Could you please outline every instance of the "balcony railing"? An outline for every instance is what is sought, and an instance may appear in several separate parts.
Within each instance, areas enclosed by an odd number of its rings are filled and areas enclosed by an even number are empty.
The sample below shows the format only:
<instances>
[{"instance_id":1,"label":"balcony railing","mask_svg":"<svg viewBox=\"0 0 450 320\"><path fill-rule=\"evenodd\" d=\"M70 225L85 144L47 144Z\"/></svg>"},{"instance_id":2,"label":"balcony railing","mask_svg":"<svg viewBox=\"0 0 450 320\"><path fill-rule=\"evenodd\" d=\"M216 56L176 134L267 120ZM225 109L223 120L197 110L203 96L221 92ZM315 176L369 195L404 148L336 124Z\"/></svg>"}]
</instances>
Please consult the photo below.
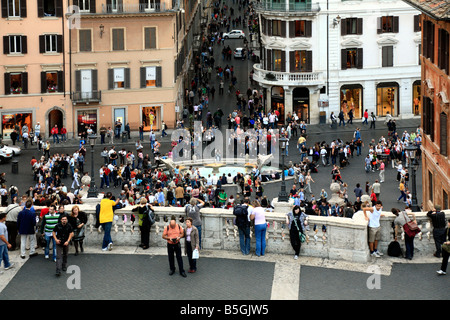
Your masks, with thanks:
<instances>
[{"instance_id":1,"label":"balcony railing","mask_svg":"<svg viewBox=\"0 0 450 320\"><path fill-rule=\"evenodd\" d=\"M93 91L89 92L73 92L72 95L72 101L75 103L96 103L101 102L101 91Z\"/></svg>"},{"instance_id":2,"label":"balcony railing","mask_svg":"<svg viewBox=\"0 0 450 320\"><path fill-rule=\"evenodd\" d=\"M261 1L254 4L255 9L259 11L268 11L291 12L319 12L320 8L319 3L301 2L291 2L287 3L285 2L276 2L269 0L265 1Z\"/></svg>"},{"instance_id":3,"label":"balcony railing","mask_svg":"<svg viewBox=\"0 0 450 320\"><path fill-rule=\"evenodd\" d=\"M135 13L145 13L158 12L162 12L173 9L166 5L166 3L152 3L150 4L127 4L113 5L107 4L109 5L102 4L102 13L112 14Z\"/></svg>"},{"instance_id":4,"label":"balcony railing","mask_svg":"<svg viewBox=\"0 0 450 320\"><path fill-rule=\"evenodd\" d=\"M284 72L270 71L262 69L260 64L255 64L254 69L253 80L257 82L264 83L272 83L276 82L280 84L291 85L317 85L323 83L322 72L300 72L296 73Z\"/></svg>"}]
</instances>

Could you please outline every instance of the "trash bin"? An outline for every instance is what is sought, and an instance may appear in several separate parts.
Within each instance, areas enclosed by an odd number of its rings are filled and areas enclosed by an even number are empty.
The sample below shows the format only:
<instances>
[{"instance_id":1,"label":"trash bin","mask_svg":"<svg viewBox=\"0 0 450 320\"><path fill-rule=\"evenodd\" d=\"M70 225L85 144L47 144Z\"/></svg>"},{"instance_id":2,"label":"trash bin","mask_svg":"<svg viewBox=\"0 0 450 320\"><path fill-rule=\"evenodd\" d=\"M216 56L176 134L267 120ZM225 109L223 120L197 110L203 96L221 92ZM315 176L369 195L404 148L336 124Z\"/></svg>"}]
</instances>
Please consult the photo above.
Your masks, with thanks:
<instances>
[{"instance_id":1,"label":"trash bin","mask_svg":"<svg viewBox=\"0 0 450 320\"><path fill-rule=\"evenodd\" d=\"M12 163L12 173L14 174L18 174L19 172L18 173L19 164L17 160L13 160Z\"/></svg>"},{"instance_id":2,"label":"trash bin","mask_svg":"<svg viewBox=\"0 0 450 320\"><path fill-rule=\"evenodd\" d=\"M320 113L319 111L319 123L321 124L325 124L326 122L326 113L325 111L321 111Z\"/></svg>"},{"instance_id":3,"label":"trash bin","mask_svg":"<svg viewBox=\"0 0 450 320\"><path fill-rule=\"evenodd\" d=\"M128 142L128 134L125 130L123 133L122 131L122 142Z\"/></svg>"}]
</instances>

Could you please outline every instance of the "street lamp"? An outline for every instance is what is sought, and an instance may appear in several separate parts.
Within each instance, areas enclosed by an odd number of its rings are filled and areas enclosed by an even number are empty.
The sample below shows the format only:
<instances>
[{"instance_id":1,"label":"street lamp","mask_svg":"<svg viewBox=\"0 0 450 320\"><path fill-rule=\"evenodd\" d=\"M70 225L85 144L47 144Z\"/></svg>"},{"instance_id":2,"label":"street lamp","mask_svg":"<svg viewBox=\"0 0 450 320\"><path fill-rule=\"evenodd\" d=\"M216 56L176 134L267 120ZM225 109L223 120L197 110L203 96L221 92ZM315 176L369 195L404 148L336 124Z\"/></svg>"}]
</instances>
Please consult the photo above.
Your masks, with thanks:
<instances>
[{"instance_id":1,"label":"street lamp","mask_svg":"<svg viewBox=\"0 0 450 320\"><path fill-rule=\"evenodd\" d=\"M88 198L97 198L98 194L97 188L95 187L94 176L94 148L97 137L95 134L92 134L88 136L90 147L91 145L91 179L90 186L88 192Z\"/></svg>"},{"instance_id":2,"label":"street lamp","mask_svg":"<svg viewBox=\"0 0 450 320\"><path fill-rule=\"evenodd\" d=\"M281 202L287 202L289 201L289 197L287 192L286 191L285 177L284 162L285 151L287 146L287 143L288 139L284 137L279 138L279 140L280 145L279 146L281 151L282 157L282 180L281 189L278 196L278 201Z\"/></svg>"},{"instance_id":3,"label":"street lamp","mask_svg":"<svg viewBox=\"0 0 450 320\"><path fill-rule=\"evenodd\" d=\"M411 210L414 212L419 212L420 210L417 199L416 182L416 172L419 166L419 162L418 162L416 154L419 147L415 145L408 145L405 149L405 151L409 153L409 165L412 170L411 183L412 193L411 191L412 196L411 203Z\"/></svg>"}]
</instances>

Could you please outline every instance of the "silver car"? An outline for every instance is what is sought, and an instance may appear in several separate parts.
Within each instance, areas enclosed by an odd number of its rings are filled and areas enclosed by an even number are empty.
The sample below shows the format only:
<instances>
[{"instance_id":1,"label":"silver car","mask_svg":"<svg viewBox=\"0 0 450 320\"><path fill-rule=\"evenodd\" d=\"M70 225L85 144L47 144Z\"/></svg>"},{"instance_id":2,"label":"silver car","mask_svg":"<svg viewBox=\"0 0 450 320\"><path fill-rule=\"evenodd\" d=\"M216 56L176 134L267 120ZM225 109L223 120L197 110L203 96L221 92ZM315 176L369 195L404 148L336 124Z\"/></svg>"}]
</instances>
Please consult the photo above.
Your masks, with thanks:
<instances>
[{"instance_id":1,"label":"silver car","mask_svg":"<svg viewBox=\"0 0 450 320\"><path fill-rule=\"evenodd\" d=\"M223 38L226 39L243 39L245 37L245 33L241 30L233 30L231 31L223 34Z\"/></svg>"},{"instance_id":2,"label":"silver car","mask_svg":"<svg viewBox=\"0 0 450 320\"><path fill-rule=\"evenodd\" d=\"M5 144L1 144L3 145L0 145L0 149L4 149L6 150L8 152L12 152L13 157L14 156L19 155L21 154L21 150L20 146L13 145L11 146ZM5 148L9 149L7 150Z\"/></svg>"}]
</instances>

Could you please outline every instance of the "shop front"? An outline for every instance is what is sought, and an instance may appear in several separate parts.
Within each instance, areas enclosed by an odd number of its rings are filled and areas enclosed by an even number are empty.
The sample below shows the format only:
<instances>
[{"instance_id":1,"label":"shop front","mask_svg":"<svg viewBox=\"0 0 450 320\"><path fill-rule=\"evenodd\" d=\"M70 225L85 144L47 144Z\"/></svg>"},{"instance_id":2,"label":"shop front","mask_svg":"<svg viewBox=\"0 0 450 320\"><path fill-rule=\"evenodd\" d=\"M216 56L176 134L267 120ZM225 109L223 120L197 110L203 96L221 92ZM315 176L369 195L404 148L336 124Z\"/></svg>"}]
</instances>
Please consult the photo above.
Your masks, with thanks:
<instances>
[{"instance_id":1,"label":"shop front","mask_svg":"<svg viewBox=\"0 0 450 320\"><path fill-rule=\"evenodd\" d=\"M350 84L341 86L340 93L340 101L341 109L346 117L348 117L348 113L351 109L353 112L353 117L356 119L361 119L363 114L363 89L362 85L358 84Z\"/></svg>"},{"instance_id":2,"label":"shop front","mask_svg":"<svg viewBox=\"0 0 450 320\"><path fill-rule=\"evenodd\" d=\"M152 130L158 131L161 127L161 122L162 118L161 113L161 106L141 106L141 113L142 121L141 121L144 127L144 132L148 132Z\"/></svg>"},{"instance_id":3,"label":"shop front","mask_svg":"<svg viewBox=\"0 0 450 320\"><path fill-rule=\"evenodd\" d=\"M98 110L96 109L87 109L85 110L78 110L77 113L77 119L76 117L77 125L77 135L81 137L81 133L85 132L90 126L94 132L98 132Z\"/></svg>"},{"instance_id":4,"label":"shop front","mask_svg":"<svg viewBox=\"0 0 450 320\"><path fill-rule=\"evenodd\" d=\"M420 80L416 80L413 84L413 108L412 113L417 116L421 114L421 104L422 106L421 99L421 82Z\"/></svg>"},{"instance_id":5,"label":"shop front","mask_svg":"<svg viewBox=\"0 0 450 320\"><path fill-rule=\"evenodd\" d=\"M379 83L377 86L377 116L384 116L388 113L395 117L398 116L399 98L399 87L398 83L394 82L387 82L383 83Z\"/></svg>"},{"instance_id":6,"label":"shop front","mask_svg":"<svg viewBox=\"0 0 450 320\"><path fill-rule=\"evenodd\" d=\"M278 124L284 125L285 121L285 110L284 93L284 89L281 87L272 87L271 92L271 110L269 110L274 112L276 109L279 113L278 120Z\"/></svg>"},{"instance_id":7,"label":"shop front","mask_svg":"<svg viewBox=\"0 0 450 320\"><path fill-rule=\"evenodd\" d=\"M22 136L22 128L25 124L29 129L33 129L33 114L30 112L24 112L16 113L12 112L10 113L4 112L6 113L2 113L2 133L3 139L10 139L10 134L16 129L18 129L18 133Z\"/></svg>"},{"instance_id":8,"label":"shop front","mask_svg":"<svg viewBox=\"0 0 450 320\"><path fill-rule=\"evenodd\" d=\"M303 121L306 123L310 123L310 96L309 98L310 93L308 88L304 87L299 87L294 89L292 94L293 98L293 113L297 115L299 119L299 121Z\"/></svg>"}]
</instances>

